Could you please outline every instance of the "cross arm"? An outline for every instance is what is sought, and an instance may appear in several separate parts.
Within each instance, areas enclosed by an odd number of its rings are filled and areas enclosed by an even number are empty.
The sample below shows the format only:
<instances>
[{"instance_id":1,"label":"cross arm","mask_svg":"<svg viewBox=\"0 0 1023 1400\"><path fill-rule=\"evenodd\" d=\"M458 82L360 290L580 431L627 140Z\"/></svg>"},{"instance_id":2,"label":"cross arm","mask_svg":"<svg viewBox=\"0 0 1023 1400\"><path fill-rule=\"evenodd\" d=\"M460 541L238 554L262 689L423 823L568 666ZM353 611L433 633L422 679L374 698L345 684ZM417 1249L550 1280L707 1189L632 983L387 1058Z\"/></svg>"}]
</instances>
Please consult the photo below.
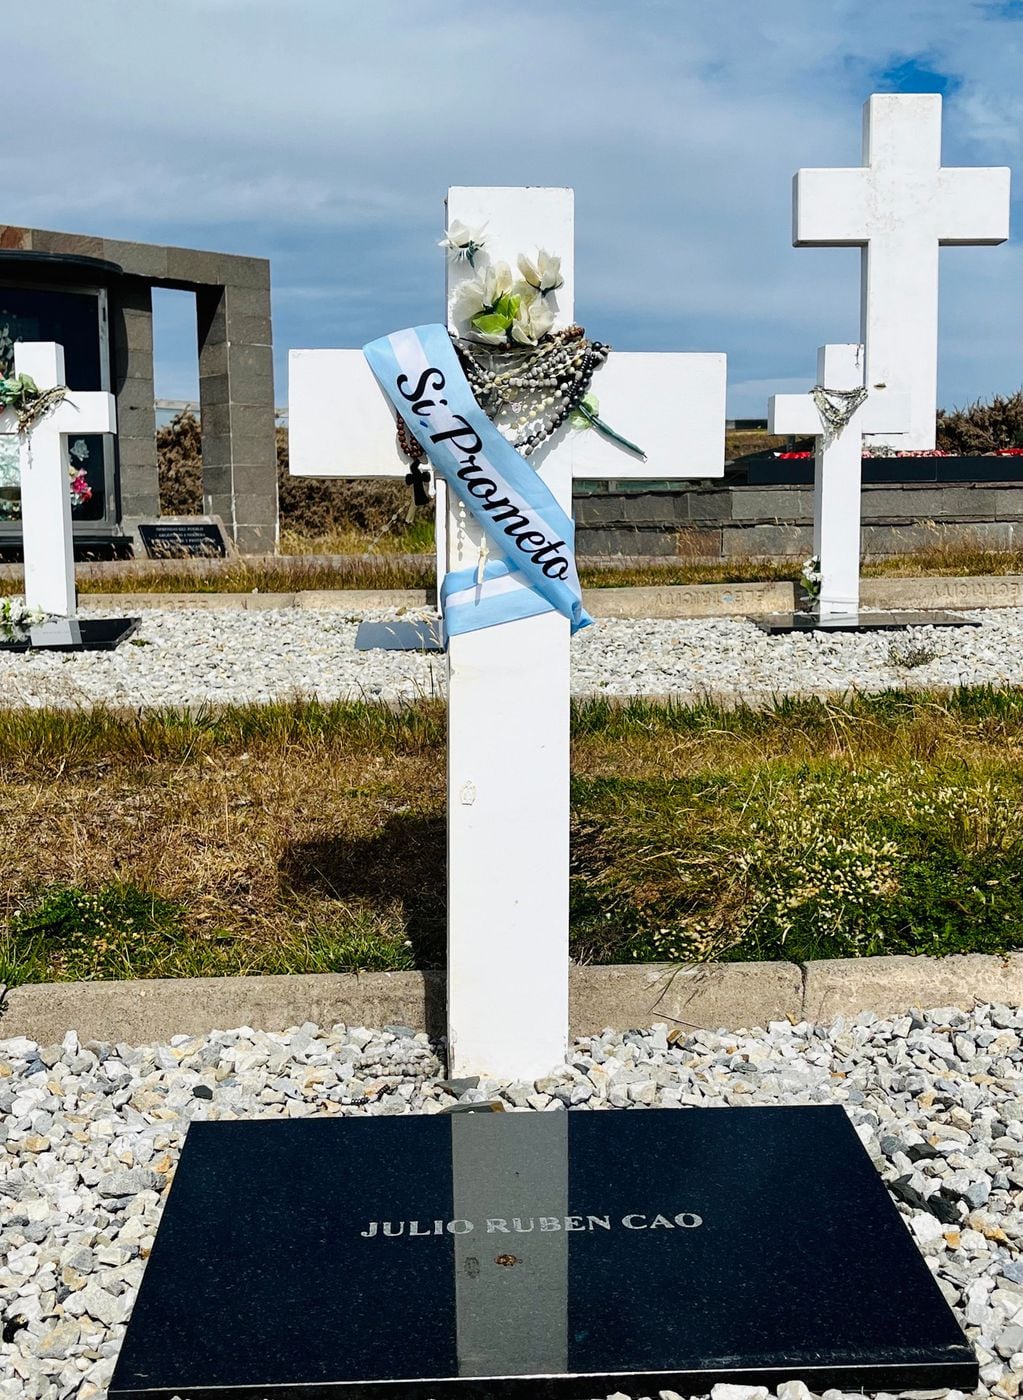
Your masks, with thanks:
<instances>
[{"instance_id":1,"label":"cross arm","mask_svg":"<svg viewBox=\"0 0 1023 1400\"><path fill-rule=\"evenodd\" d=\"M289 355L289 471L296 476L360 478L391 477L404 479L410 470L408 461L397 446L395 413L360 350L292 350Z\"/></svg>"},{"instance_id":2,"label":"cross arm","mask_svg":"<svg viewBox=\"0 0 1023 1400\"><path fill-rule=\"evenodd\" d=\"M768 402L768 433L783 435L787 434L799 436L816 435L822 431L821 416L811 393L772 395Z\"/></svg>"},{"instance_id":3,"label":"cross arm","mask_svg":"<svg viewBox=\"0 0 1023 1400\"><path fill-rule=\"evenodd\" d=\"M810 168L798 170L793 180L793 246L809 246L862 245L870 238L869 193L870 169L865 167L843 168Z\"/></svg>"},{"instance_id":4,"label":"cross arm","mask_svg":"<svg viewBox=\"0 0 1023 1400\"><path fill-rule=\"evenodd\" d=\"M86 392L69 390L66 397L46 416L53 429L64 435L104 434L116 432L116 412L114 395L104 392Z\"/></svg>"},{"instance_id":5,"label":"cross arm","mask_svg":"<svg viewBox=\"0 0 1023 1400\"><path fill-rule=\"evenodd\" d=\"M1008 167L942 168L938 173L937 206L937 230L939 243L946 246L996 245L1006 241L1009 235L1010 199L1010 171Z\"/></svg>"},{"instance_id":6,"label":"cross arm","mask_svg":"<svg viewBox=\"0 0 1023 1400\"><path fill-rule=\"evenodd\" d=\"M726 355L711 353L637 353L612 351L605 365L595 375L592 384L600 418L618 433L637 444L647 455L645 462L592 427L573 430L570 441L573 478L658 480L722 476L724 472Z\"/></svg>"},{"instance_id":7,"label":"cross arm","mask_svg":"<svg viewBox=\"0 0 1023 1400\"><path fill-rule=\"evenodd\" d=\"M65 436L115 433L116 429L116 412L114 396L104 392L69 391L68 396L45 415L40 421L40 425ZM18 417L11 409L0 413L0 435L18 433Z\"/></svg>"}]
</instances>

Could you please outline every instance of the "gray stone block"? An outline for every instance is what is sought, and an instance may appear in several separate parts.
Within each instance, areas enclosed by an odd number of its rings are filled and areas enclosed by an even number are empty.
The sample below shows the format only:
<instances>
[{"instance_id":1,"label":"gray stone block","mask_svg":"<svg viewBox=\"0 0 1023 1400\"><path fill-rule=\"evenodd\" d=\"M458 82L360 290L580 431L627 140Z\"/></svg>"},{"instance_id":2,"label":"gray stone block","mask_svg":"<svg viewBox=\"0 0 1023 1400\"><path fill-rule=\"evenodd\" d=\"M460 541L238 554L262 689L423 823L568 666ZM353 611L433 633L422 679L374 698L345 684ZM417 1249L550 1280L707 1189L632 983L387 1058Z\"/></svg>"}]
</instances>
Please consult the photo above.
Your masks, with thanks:
<instances>
[{"instance_id":1,"label":"gray stone block","mask_svg":"<svg viewBox=\"0 0 1023 1400\"><path fill-rule=\"evenodd\" d=\"M166 252L166 270L164 274L169 281L208 285L221 285L223 280L221 273L222 255L215 252L179 247L167 247Z\"/></svg>"},{"instance_id":2,"label":"gray stone block","mask_svg":"<svg viewBox=\"0 0 1023 1400\"><path fill-rule=\"evenodd\" d=\"M275 460L269 458L258 462L235 463L232 471L233 487L236 497L241 503L249 498L264 497L272 493L276 500L277 482L277 470ZM248 510L239 506L239 518L248 518L249 514Z\"/></svg>"},{"instance_id":3,"label":"gray stone block","mask_svg":"<svg viewBox=\"0 0 1023 1400\"><path fill-rule=\"evenodd\" d=\"M20 226L0 224L0 249L18 251L31 251L33 247L32 235L34 231Z\"/></svg>"},{"instance_id":4,"label":"gray stone block","mask_svg":"<svg viewBox=\"0 0 1023 1400\"><path fill-rule=\"evenodd\" d=\"M577 530L588 530L594 527L605 527L618 526L622 524L621 503L617 497L588 497L578 501L576 507L576 517Z\"/></svg>"},{"instance_id":5,"label":"gray stone block","mask_svg":"<svg viewBox=\"0 0 1023 1400\"><path fill-rule=\"evenodd\" d=\"M270 347L272 338L271 321L269 315L247 315L233 314L229 305L227 316L227 328L230 345L247 344Z\"/></svg>"},{"instance_id":6,"label":"gray stone block","mask_svg":"<svg viewBox=\"0 0 1023 1400\"><path fill-rule=\"evenodd\" d=\"M33 230L32 247L34 251L107 259L109 255L105 250L105 241L100 237L45 230ZM120 260L113 258L115 262Z\"/></svg>"},{"instance_id":7,"label":"gray stone block","mask_svg":"<svg viewBox=\"0 0 1023 1400\"><path fill-rule=\"evenodd\" d=\"M270 260L241 255L221 254L219 258L219 280L225 287L238 288L265 288L270 286Z\"/></svg>"},{"instance_id":8,"label":"gray stone block","mask_svg":"<svg viewBox=\"0 0 1023 1400\"><path fill-rule=\"evenodd\" d=\"M658 493L649 493L620 498L621 512L626 523L647 524L658 526L666 530L674 530L676 525L675 504L671 496Z\"/></svg>"},{"instance_id":9,"label":"gray stone block","mask_svg":"<svg viewBox=\"0 0 1023 1400\"><path fill-rule=\"evenodd\" d=\"M166 277L167 251L166 246L111 239L103 239L102 243L103 251L101 256L117 263L127 272L136 276L157 281Z\"/></svg>"},{"instance_id":10,"label":"gray stone block","mask_svg":"<svg viewBox=\"0 0 1023 1400\"><path fill-rule=\"evenodd\" d=\"M812 548L812 526L756 524L745 528L725 529L722 534L722 552L725 557L752 556L779 556L796 559L806 558Z\"/></svg>"},{"instance_id":11,"label":"gray stone block","mask_svg":"<svg viewBox=\"0 0 1023 1400\"><path fill-rule=\"evenodd\" d=\"M276 522L278 509L278 495L275 481L272 490L239 492L235 489L235 518L239 525L254 526L263 526L271 522Z\"/></svg>"},{"instance_id":12,"label":"gray stone block","mask_svg":"<svg viewBox=\"0 0 1023 1400\"><path fill-rule=\"evenodd\" d=\"M279 535L277 523L275 519L266 523L257 525L238 524L235 534L235 543L239 552L244 555L270 553L276 551Z\"/></svg>"},{"instance_id":13,"label":"gray stone block","mask_svg":"<svg viewBox=\"0 0 1023 1400\"><path fill-rule=\"evenodd\" d=\"M682 493L686 514L685 518L694 523L702 524L728 521L732 519L732 510L733 496L729 490L724 489L711 492L686 491Z\"/></svg>"},{"instance_id":14,"label":"gray stone block","mask_svg":"<svg viewBox=\"0 0 1023 1400\"><path fill-rule=\"evenodd\" d=\"M812 962L805 965L805 989L802 1015L805 1019L827 1021L839 1016L852 1016L862 1011L872 1011L882 1017L901 1014L916 1008L947 1006L973 1007L977 1002L1019 1005L1023 998L1023 955L1013 953L1004 958L976 955L954 955L942 958L898 956Z\"/></svg>"},{"instance_id":15,"label":"gray stone block","mask_svg":"<svg viewBox=\"0 0 1023 1400\"><path fill-rule=\"evenodd\" d=\"M265 318L270 316L271 301L269 282L260 285L242 286L230 284L223 288L223 303L225 316L229 324L232 317L248 317Z\"/></svg>"},{"instance_id":16,"label":"gray stone block","mask_svg":"<svg viewBox=\"0 0 1023 1400\"><path fill-rule=\"evenodd\" d=\"M732 518L738 522L743 521L779 524L801 524L812 523L812 494L797 486L737 486L731 492Z\"/></svg>"},{"instance_id":17,"label":"gray stone block","mask_svg":"<svg viewBox=\"0 0 1023 1400\"><path fill-rule=\"evenodd\" d=\"M206 373L204 366L200 362L200 378L199 383L204 429L207 425L207 414L210 409L229 405L231 398L231 385L228 373ZM230 423L229 419L224 423L222 431L230 431Z\"/></svg>"},{"instance_id":18,"label":"gray stone block","mask_svg":"<svg viewBox=\"0 0 1023 1400\"><path fill-rule=\"evenodd\" d=\"M1023 482L1016 486L1008 485L1000 486L993 491L992 513L997 520L1023 520Z\"/></svg>"}]
</instances>

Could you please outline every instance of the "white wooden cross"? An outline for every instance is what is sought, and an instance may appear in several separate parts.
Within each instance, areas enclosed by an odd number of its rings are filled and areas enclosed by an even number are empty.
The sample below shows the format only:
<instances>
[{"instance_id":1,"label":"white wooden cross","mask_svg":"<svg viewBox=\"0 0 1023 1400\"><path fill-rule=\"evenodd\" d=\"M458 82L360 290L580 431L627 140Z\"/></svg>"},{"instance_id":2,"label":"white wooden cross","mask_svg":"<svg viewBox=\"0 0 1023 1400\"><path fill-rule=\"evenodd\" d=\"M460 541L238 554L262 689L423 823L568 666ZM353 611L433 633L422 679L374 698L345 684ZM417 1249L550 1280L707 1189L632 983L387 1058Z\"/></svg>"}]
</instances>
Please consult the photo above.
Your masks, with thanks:
<instances>
[{"instance_id":1,"label":"white wooden cross","mask_svg":"<svg viewBox=\"0 0 1023 1400\"><path fill-rule=\"evenodd\" d=\"M793 243L797 246L861 246L861 340L866 347L868 381L910 394L911 423L898 440L879 439L892 446L923 450L934 447L937 379L938 246L997 244L1009 237L1009 168L941 168L941 96L929 94L874 94L864 106L862 167L798 170L793 183Z\"/></svg>"},{"instance_id":2,"label":"white wooden cross","mask_svg":"<svg viewBox=\"0 0 1023 1400\"><path fill-rule=\"evenodd\" d=\"M882 386L869 386L866 399L850 414L847 422L836 433L829 432L813 394L778 395L769 399L769 432L815 436L814 555L820 559L821 581L818 609L821 619L856 614L859 610L862 441L864 433L902 433L910 424L910 404L907 394L895 393ZM817 385L832 391L846 392L864 387L864 349L862 345L842 344L819 347L817 361Z\"/></svg>"},{"instance_id":3,"label":"white wooden cross","mask_svg":"<svg viewBox=\"0 0 1023 1400\"><path fill-rule=\"evenodd\" d=\"M70 391L61 402L44 414L19 439L20 482L26 606L62 618L74 618L76 607L69 469L68 436L116 432L115 403L112 393ZM50 342L24 342L15 344L15 374L29 375L41 390L65 384L63 347ZM0 434L18 433L17 415L8 409L0 414Z\"/></svg>"},{"instance_id":4,"label":"white wooden cross","mask_svg":"<svg viewBox=\"0 0 1023 1400\"><path fill-rule=\"evenodd\" d=\"M530 1081L563 1060L568 1046L569 744L569 624L554 612L452 637L448 649L448 1001L449 1069L452 1074L489 1074ZM564 427L529 458L564 509L571 512L573 478L655 479L722 476L724 468L725 358L723 354L613 354L593 380L601 417L647 452L643 463L592 430ZM289 399L290 471L311 476L404 476L409 467L394 445L394 413L359 351L291 351ZM573 194L569 189L460 187L449 190L446 217L472 227L487 224L487 251L495 263L543 248L562 257L557 324L571 324L574 304ZM473 567L479 558L480 531L455 503L447 507L446 567L451 570ZM463 273L449 264L449 288Z\"/></svg>"}]
</instances>

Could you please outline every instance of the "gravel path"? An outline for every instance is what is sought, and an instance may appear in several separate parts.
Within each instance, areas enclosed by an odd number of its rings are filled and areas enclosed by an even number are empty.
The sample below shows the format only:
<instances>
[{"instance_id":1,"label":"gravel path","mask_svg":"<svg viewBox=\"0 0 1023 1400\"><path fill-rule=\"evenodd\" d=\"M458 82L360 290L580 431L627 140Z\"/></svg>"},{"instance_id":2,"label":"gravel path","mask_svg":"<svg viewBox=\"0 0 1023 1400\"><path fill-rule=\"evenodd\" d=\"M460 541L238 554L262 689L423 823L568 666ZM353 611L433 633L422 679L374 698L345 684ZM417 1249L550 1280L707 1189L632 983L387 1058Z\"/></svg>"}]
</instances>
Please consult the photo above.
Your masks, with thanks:
<instances>
[{"instance_id":1,"label":"gravel path","mask_svg":"<svg viewBox=\"0 0 1023 1400\"><path fill-rule=\"evenodd\" d=\"M456 1101L437 1082L441 1067L426 1037L396 1026L383 1032L306 1025L279 1036L241 1029L139 1048L80 1042L71 1032L60 1046L41 1047L23 1038L0 1042L0 1302L4 1340L0 1345L0 1400L102 1400L188 1120L259 1116L434 1113ZM576 1042L571 1062L535 1084L484 1083L462 1096L471 1102L502 1095L509 1108L521 1111L708 1104L842 1103L893 1193L915 1239L979 1353L983 1395L1016 1400L1023 1375L1023 1012L994 1005L969 1014L948 1008L881 1021L871 1013L827 1026L781 1022L748 1034L696 1032L671 1044L663 1027L624 1035L612 1032ZM716 1389L716 1400L763 1400L767 1392L729 1386ZM781 1400L806 1400L805 1387L780 1386Z\"/></svg>"},{"instance_id":2,"label":"gravel path","mask_svg":"<svg viewBox=\"0 0 1023 1400\"><path fill-rule=\"evenodd\" d=\"M81 705L99 701L128 705L193 705L207 701L256 701L314 694L326 699L357 697L389 701L444 693L444 658L397 652L355 652L354 641L359 620L394 618L394 611L357 614L294 608L279 611L207 610L145 611L139 635L113 653L55 654L0 654L0 705ZM945 629L915 628L906 632L768 637L746 620L603 620L578 635L573 644L573 692L579 695L709 694L764 700L778 694L957 685L961 683L1023 684L1023 609L999 609L966 614L982 621L979 628Z\"/></svg>"}]
</instances>

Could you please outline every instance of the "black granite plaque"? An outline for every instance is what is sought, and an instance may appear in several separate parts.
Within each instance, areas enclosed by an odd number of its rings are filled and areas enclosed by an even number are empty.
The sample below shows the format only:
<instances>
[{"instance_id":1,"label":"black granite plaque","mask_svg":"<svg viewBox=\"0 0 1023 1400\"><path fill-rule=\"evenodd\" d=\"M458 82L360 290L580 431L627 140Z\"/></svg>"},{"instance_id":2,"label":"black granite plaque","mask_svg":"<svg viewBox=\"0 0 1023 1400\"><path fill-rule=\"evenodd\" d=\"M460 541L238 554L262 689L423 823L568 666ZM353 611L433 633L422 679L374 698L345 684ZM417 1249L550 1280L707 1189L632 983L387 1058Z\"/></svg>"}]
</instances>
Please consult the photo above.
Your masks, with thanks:
<instances>
[{"instance_id":1,"label":"black granite plaque","mask_svg":"<svg viewBox=\"0 0 1023 1400\"><path fill-rule=\"evenodd\" d=\"M111 1383L108 1400L320 1400L324 1397L570 1397L575 1400L611 1393L704 1392L721 1380L769 1384L800 1377L813 1389L975 1388L978 1367L966 1340L841 1107L824 1106L214 1122L192 1124Z\"/></svg>"},{"instance_id":2,"label":"black granite plaque","mask_svg":"<svg viewBox=\"0 0 1023 1400\"><path fill-rule=\"evenodd\" d=\"M138 629L141 619L137 618L101 619L90 618L54 619L29 627L27 631L0 632L0 651L26 652L32 650L41 650L65 652L75 651L114 650Z\"/></svg>"},{"instance_id":3,"label":"black granite plaque","mask_svg":"<svg viewBox=\"0 0 1023 1400\"><path fill-rule=\"evenodd\" d=\"M913 627L970 627L981 626L978 621L952 613L941 611L862 611L846 615L822 618L812 612L796 612L753 616L749 618L759 629L773 635L797 632L851 632L904 630Z\"/></svg>"},{"instance_id":4,"label":"black granite plaque","mask_svg":"<svg viewBox=\"0 0 1023 1400\"><path fill-rule=\"evenodd\" d=\"M227 554L227 542L222 524L217 520L203 518L193 519L172 519L138 523L137 532L149 559L197 558L224 558Z\"/></svg>"},{"instance_id":5,"label":"black granite plaque","mask_svg":"<svg viewBox=\"0 0 1023 1400\"><path fill-rule=\"evenodd\" d=\"M362 622L358 628L355 645L357 650L368 650L372 649L416 651L432 653L444 651L443 627L439 619L414 621Z\"/></svg>"}]
</instances>

